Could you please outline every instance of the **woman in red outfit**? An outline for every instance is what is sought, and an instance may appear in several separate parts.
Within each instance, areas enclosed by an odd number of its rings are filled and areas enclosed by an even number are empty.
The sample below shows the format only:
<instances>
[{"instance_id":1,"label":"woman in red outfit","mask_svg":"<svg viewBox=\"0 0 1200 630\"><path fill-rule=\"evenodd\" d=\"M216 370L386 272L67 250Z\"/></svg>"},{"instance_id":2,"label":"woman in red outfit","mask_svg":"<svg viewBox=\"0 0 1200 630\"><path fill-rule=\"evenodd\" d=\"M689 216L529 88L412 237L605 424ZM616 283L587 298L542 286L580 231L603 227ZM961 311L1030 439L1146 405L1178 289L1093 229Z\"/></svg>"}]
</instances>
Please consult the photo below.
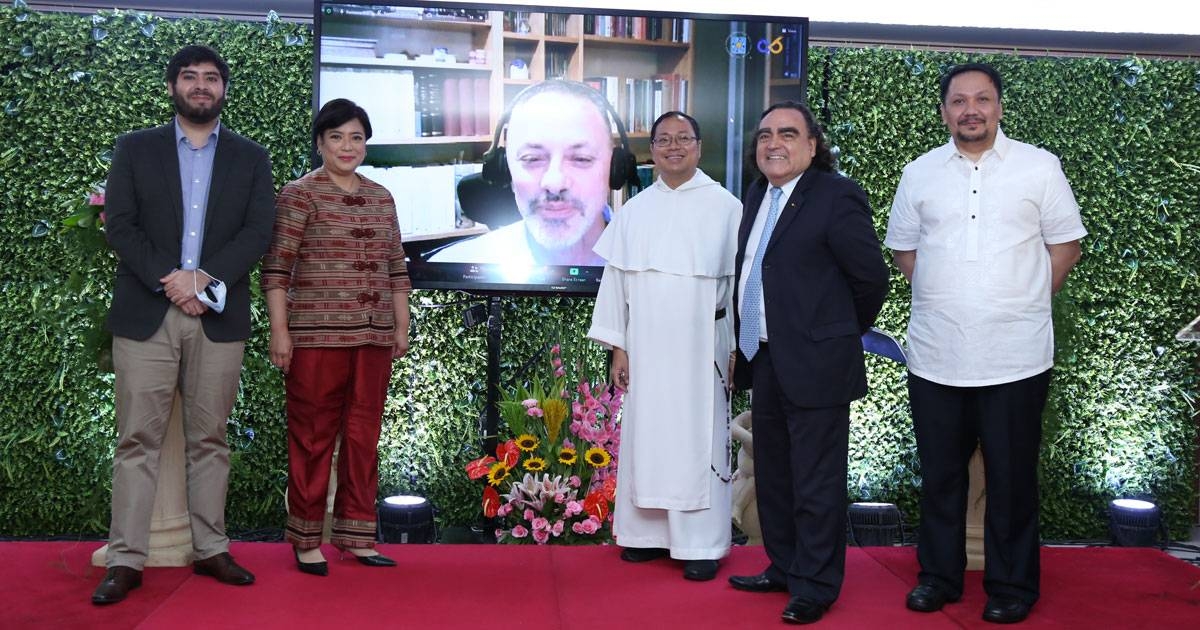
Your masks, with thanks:
<instances>
[{"instance_id":1,"label":"woman in red outfit","mask_svg":"<svg viewBox=\"0 0 1200 630\"><path fill-rule=\"evenodd\" d=\"M321 108L313 123L313 135L323 166L286 185L279 194L273 240L262 266L262 288L266 296L271 327L270 352L272 363L285 373L289 459L287 540L293 544L300 571L325 576L329 570L320 548L332 458L336 442L340 439L331 544L369 566L395 566L395 562L375 551L376 519L375 505L378 482L377 449L392 360L403 356L408 348L410 287L393 198L384 187L355 173L365 156L371 126L365 111L347 99L334 99Z\"/></svg>"}]
</instances>

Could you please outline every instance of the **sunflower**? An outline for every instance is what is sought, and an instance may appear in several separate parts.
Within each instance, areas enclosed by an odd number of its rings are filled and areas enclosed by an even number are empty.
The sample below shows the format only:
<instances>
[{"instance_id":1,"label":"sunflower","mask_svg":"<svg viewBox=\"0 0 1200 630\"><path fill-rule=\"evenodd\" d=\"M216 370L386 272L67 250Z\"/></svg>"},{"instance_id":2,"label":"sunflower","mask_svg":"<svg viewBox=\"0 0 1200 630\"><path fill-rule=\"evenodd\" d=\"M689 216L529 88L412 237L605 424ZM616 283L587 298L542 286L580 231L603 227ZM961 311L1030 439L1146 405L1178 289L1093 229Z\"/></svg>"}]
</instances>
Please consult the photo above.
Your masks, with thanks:
<instances>
[{"instance_id":1,"label":"sunflower","mask_svg":"<svg viewBox=\"0 0 1200 630\"><path fill-rule=\"evenodd\" d=\"M504 462L501 461L493 463L487 475L489 485L498 486L509 476L510 469Z\"/></svg>"},{"instance_id":2,"label":"sunflower","mask_svg":"<svg viewBox=\"0 0 1200 630\"><path fill-rule=\"evenodd\" d=\"M547 466L547 463L545 459L540 457L528 457L523 463L524 469L531 472L538 472L546 470Z\"/></svg>"},{"instance_id":3,"label":"sunflower","mask_svg":"<svg viewBox=\"0 0 1200 630\"><path fill-rule=\"evenodd\" d=\"M532 452L538 447L539 441L536 436L529 434L522 434L517 437L515 441L518 448L524 452Z\"/></svg>"},{"instance_id":4,"label":"sunflower","mask_svg":"<svg viewBox=\"0 0 1200 630\"><path fill-rule=\"evenodd\" d=\"M598 446L594 446L586 451L584 457L588 464L595 468L602 468L608 465L611 461L611 455L604 449Z\"/></svg>"},{"instance_id":5,"label":"sunflower","mask_svg":"<svg viewBox=\"0 0 1200 630\"><path fill-rule=\"evenodd\" d=\"M558 457L558 462L565 465L571 465L575 464L578 458L577 451L573 448L563 448Z\"/></svg>"}]
</instances>

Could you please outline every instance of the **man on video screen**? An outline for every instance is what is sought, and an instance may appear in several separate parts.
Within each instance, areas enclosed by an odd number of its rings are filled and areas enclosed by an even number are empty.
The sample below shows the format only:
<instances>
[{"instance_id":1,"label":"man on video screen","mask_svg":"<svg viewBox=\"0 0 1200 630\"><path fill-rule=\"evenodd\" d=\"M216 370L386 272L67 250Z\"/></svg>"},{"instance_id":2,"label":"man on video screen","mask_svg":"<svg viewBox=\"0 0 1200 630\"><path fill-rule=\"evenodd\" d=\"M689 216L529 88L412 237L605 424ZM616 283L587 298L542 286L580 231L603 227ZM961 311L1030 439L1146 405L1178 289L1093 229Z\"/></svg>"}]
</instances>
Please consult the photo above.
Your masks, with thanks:
<instances>
[{"instance_id":1,"label":"man on video screen","mask_svg":"<svg viewBox=\"0 0 1200 630\"><path fill-rule=\"evenodd\" d=\"M608 113L600 104L603 97L583 83L551 79L528 88L514 98L506 124L502 117L504 145L496 163L500 175L483 173L496 186L509 179L521 220L471 239L452 244L431 256L430 262L592 266L605 264L591 249L605 228L610 211L608 201L613 143Z\"/></svg>"}]
</instances>

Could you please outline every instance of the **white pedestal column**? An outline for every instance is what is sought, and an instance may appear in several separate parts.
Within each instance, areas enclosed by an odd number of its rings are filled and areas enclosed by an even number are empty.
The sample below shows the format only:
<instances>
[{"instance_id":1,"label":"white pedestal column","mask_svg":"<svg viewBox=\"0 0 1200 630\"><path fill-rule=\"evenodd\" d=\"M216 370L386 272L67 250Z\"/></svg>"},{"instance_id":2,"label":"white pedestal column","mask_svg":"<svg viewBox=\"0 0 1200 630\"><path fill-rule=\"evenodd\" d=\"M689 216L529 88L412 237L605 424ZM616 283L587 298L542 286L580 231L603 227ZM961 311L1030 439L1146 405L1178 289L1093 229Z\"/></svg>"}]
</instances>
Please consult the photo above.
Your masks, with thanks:
<instances>
[{"instance_id":1,"label":"white pedestal column","mask_svg":"<svg viewBox=\"0 0 1200 630\"><path fill-rule=\"evenodd\" d=\"M191 563L193 550L186 490L186 469L182 423L181 400L177 391L160 456L159 475L150 528L149 553L146 563L147 567L163 567L186 566ZM92 566L105 566L107 544L92 553Z\"/></svg>"},{"instance_id":2,"label":"white pedestal column","mask_svg":"<svg viewBox=\"0 0 1200 630\"><path fill-rule=\"evenodd\" d=\"M985 565L984 558L984 519L986 508L986 491L984 462L980 449L977 447L969 463L969 487L967 501L966 526L966 540L967 570L983 570Z\"/></svg>"}]
</instances>

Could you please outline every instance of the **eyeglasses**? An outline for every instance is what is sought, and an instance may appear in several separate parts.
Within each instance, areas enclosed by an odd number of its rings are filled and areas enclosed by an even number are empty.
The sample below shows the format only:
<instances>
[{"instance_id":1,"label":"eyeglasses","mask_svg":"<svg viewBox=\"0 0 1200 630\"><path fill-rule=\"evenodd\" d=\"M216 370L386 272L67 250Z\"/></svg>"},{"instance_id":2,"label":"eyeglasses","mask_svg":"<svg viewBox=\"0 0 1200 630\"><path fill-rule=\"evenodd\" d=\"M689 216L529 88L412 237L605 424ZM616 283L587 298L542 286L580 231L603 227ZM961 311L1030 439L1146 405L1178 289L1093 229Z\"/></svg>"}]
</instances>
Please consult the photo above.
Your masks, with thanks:
<instances>
[{"instance_id":1,"label":"eyeglasses","mask_svg":"<svg viewBox=\"0 0 1200 630\"><path fill-rule=\"evenodd\" d=\"M652 143L655 147L662 148L668 147L674 143L682 148L686 148L691 146L697 142L697 138L693 136L683 135L679 136L660 136L653 138Z\"/></svg>"}]
</instances>

